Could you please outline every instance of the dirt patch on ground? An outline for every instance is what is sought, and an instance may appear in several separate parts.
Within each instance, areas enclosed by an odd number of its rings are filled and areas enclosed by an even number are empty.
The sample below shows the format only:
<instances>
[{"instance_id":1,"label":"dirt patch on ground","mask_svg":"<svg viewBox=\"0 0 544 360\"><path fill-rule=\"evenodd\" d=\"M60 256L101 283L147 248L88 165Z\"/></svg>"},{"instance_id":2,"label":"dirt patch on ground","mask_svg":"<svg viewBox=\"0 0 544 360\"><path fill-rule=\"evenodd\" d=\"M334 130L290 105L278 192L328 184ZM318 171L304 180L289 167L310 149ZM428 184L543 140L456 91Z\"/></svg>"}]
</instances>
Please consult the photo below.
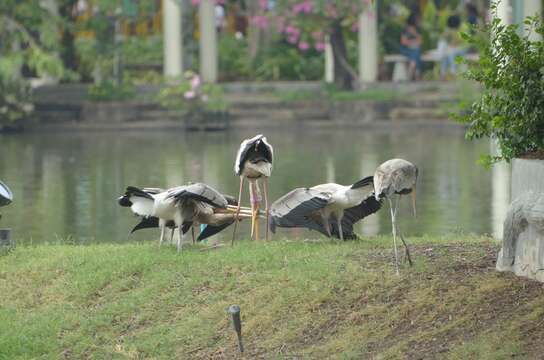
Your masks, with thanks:
<instances>
[{"instance_id":1,"label":"dirt patch on ground","mask_svg":"<svg viewBox=\"0 0 544 360\"><path fill-rule=\"evenodd\" d=\"M404 344L401 359L435 359L442 358L457 345L471 341L477 337L497 330L508 335L508 329L514 328L523 346L523 358L539 358L544 352L544 320L525 324L520 321L534 310L532 304L544 295L543 285L534 281L494 271L498 248L490 242L488 245L476 244L463 244L420 246L411 246L412 259L416 262L425 263L425 270L411 270L406 267L402 269L400 281L389 281L382 288L378 286L371 291L367 289L338 289L337 294L328 301L320 304L319 309L309 309L316 317L315 322L309 323L297 338L274 349L259 348L259 338L248 338L246 358L313 358L307 355L300 355L301 350L321 345L336 335L341 336L348 326L357 331L371 324L379 324L373 338L362 340L358 338L352 341L365 341L367 358L378 357L395 345ZM391 250L376 249L369 252L351 255L347 261L356 262L363 269L375 269L394 266ZM205 359L226 359L237 355L236 347L200 351L197 357ZM390 309L394 316L387 312L365 313L361 311L369 306ZM408 294L421 295L412 297Z\"/></svg>"}]
</instances>

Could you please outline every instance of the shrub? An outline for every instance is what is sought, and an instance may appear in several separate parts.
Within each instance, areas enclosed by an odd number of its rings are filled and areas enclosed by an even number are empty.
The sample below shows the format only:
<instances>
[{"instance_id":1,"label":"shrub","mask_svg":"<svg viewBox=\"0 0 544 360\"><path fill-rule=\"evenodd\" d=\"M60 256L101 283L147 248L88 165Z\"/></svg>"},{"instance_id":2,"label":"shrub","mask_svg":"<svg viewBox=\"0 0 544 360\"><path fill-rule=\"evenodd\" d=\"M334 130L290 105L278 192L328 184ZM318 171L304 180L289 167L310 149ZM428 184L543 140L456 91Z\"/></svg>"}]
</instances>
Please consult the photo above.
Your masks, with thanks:
<instances>
[{"instance_id":1,"label":"shrub","mask_svg":"<svg viewBox=\"0 0 544 360\"><path fill-rule=\"evenodd\" d=\"M185 75L184 79L180 84L162 89L158 96L159 103L163 106L169 108L182 110L187 113L196 113L205 110L215 112L226 110L227 105L224 99L224 95L222 87L218 85L209 83L202 83L198 74L188 71Z\"/></svg>"},{"instance_id":2,"label":"shrub","mask_svg":"<svg viewBox=\"0 0 544 360\"><path fill-rule=\"evenodd\" d=\"M18 121L23 119L28 116L33 109L30 93L30 86L22 80L15 77L0 77L0 129L17 127Z\"/></svg>"},{"instance_id":3,"label":"shrub","mask_svg":"<svg viewBox=\"0 0 544 360\"><path fill-rule=\"evenodd\" d=\"M118 101L127 100L134 97L135 92L133 86L129 84L125 83L118 85L114 82L110 80L106 80L98 84L91 85L88 90L88 98L93 101Z\"/></svg>"},{"instance_id":4,"label":"shrub","mask_svg":"<svg viewBox=\"0 0 544 360\"><path fill-rule=\"evenodd\" d=\"M531 41L527 35L520 35L518 25L503 26L498 18L471 33L463 33L462 36L479 51L480 57L476 63L470 64L469 70L463 74L467 78L479 82L483 87L483 92L477 101L472 104L471 111L464 115L454 116L457 120L468 125L466 136L470 139L488 137L498 140L500 156L486 155L482 157L483 163L488 165L499 160L509 160L515 157L520 157L544 150L544 45L542 41ZM544 26L539 17L527 17L524 22L529 31L544 35Z\"/></svg>"}]
</instances>

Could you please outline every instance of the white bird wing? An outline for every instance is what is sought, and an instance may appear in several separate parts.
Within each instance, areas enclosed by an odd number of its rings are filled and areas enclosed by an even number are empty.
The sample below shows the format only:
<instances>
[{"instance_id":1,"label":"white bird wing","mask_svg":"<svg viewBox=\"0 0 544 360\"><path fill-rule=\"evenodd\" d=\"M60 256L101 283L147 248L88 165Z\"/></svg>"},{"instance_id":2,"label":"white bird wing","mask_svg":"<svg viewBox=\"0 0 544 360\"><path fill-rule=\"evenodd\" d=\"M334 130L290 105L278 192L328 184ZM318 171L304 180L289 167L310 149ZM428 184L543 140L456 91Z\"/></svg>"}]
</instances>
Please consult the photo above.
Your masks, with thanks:
<instances>
[{"instance_id":1,"label":"white bird wing","mask_svg":"<svg viewBox=\"0 0 544 360\"><path fill-rule=\"evenodd\" d=\"M118 199L119 204L124 207L130 207L133 212L137 215L141 216L148 217L153 215L153 211L155 199L153 195L150 194L143 190L133 186L128 186L126 190L124 195Z\"/></svg>"},{"instance_id":2,"label":"white bird wing","mask_svg":"<svg viewBox=\"0 0 544 360\"><path fill-rule=\"evenodd\" d=\"M215 207L224 208L228 205L227 199L220 193L209 185L202 183L197 183L178 187L167 190L168 192L167 198L174 198L177 202L185 199L191 199L204 202Z\"/></svg>"},{"instance_id":3,"label":"white bird wing","mask_svg":"<svg viewBox=\"0 0 544 360\"><path fill-rule=\"evenodd\" d=\"M13 201L13 195L10 189L4 183L0 181L0 206L5 206L9 204Z\"/></svg>"},{"instance_id":4,"label":"white bird wing","mask_svg":"<svg viewBox=\"0 0 544 360\"><path fill-rule=\"evenodd\" d=\"M316 230L326 235L326 231L321 222L321 218L314 213L328 205L331 199L331 194L308 188L297 188L286 194L277 200L271 205L270 212L271 219L270 226L271 231L274 232L276 227L304 227Z\"/></svg>"}]
</instances>

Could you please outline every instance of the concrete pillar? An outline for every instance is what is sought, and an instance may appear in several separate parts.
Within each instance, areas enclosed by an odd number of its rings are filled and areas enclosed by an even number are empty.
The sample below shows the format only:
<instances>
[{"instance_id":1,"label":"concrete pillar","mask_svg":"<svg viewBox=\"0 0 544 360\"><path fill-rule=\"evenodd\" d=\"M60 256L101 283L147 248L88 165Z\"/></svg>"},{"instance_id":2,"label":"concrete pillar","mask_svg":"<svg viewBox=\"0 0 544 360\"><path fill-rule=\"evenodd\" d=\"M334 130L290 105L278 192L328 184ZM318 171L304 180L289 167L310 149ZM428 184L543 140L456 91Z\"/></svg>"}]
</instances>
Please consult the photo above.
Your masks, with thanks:
<instances>
[{"instance_id":1,"label":"concrete pillar","mask_svg":"<svg viewBox=\"0 0 544 360\"><path fill-rule=\"evenodd\" d=\"M542 16L542 0L524 0L523 3L523 13L524 17L537 15ZM535 41L536 41L540 40L541 36L533 31L529 34L529 39Z\"/></svg>"},{"instance_id":2,"label":"concrete pillar","mask_svg":"<svg viewBox=\"0 0 544 360\"><path fill-rule=\"evenodd\" d=\"M497 10L496 8L497 13L496 15L500 20L501 18L502 23L507 25L512 23L512 8L510 2L510 0L494 0L494 1L497 5Z\"/></svg>"},{"instance_id":3,"label":"concrete pillar","mask_svg":"<svg viewBox=\"0 0 544 360\"><path fill-rule=\"evenodd\" d=\"M366 10L359 15L359 54L358 58L359 64L359 74L362 82L373 82L377 81L378 73L378 29L376 7L377 0L370 3Z\"/></svg>"},{"instance_id":4,"label":"concrete pillar","mask_svg":"<svg viewBox=\"0 0 544 360\"><path fill-rule=\"evenodd\" d=\"M334 59L333 52L329 37L327 36L325 40L325 49L324 53L325 57L325 82L328 83L333 83L334 81Z\"/></svg>"},{"instance_id":5,"label":"concrete pillar","mask_svg":"<svg viewBox=\"0 0 544 360\"><path fill-rule=\"evenodd\" d=\"M200 73L204 82L209 82L213 83L217 81L218 64L217 55L217 37L215 19L215 9L213 0L201 0L199 9L200 29Z\"/></svg>"},{"instance_id":6,"label":"concrete pillar","mask_svg":"<svg viewBox=\"0 0 544 360\"><path fill-rule=\"evenodd\" d=\"M183 44L182 41L182 33L181 8L179 4L176 0L162 0L163 18L163 31L164 43L163 66L163 72L165 77L170 78L181 76L183 70L182 55Z\"/></svg>"}]
</instances>

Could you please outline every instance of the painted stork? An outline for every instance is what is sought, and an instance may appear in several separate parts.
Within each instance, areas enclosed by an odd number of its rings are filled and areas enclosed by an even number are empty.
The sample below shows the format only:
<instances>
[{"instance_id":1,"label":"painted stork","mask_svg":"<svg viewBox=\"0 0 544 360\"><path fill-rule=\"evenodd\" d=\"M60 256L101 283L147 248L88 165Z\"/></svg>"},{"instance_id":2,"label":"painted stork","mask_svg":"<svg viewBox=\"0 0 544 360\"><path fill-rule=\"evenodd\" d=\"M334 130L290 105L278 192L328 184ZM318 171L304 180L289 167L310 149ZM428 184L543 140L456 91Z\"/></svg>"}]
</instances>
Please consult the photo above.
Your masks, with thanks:
<instances>
[{"instance_id":1,"label":"painted stork","mask_svg":"<svg viewBox=\"0 0 544 360\"><path fill-rule=\"evenodd\" d=\"M0 207L6 206L10 204L13 200L13 195L10 189L4 183L0 181ZM2 216L0 213L0 220Z\"/></svg>"},{"instance_id":2,"label":"painted stork","mask_svg":"<svg viewBox=\"0 0 544 360\"><path fill-rule=\"evenodd\" d=\"M200 233L196 241L201 241L216 234L233 223L231 222L227 222L219 226L215 226L206 224L202 224ZM159 218L152 216L142 216L140 221L130 232L130 234L142 229L151 228L159 228ZM195 226L199 226L198 217L200 216L196 216L197 220L193 221L185 221L182 226L182 230L183 234L186 234L190 228L192 232L193 245L195 242ZM231 196L223 194L228 203L228 208L232 211L238 203L235 198ZM169 221L165 223L167 228L171 229L170 241L173 241L174 232L177 227L173 221ZM144 188L142 190L151 194L156 194L165 191L165 190L157 188ZM123 202L125 206L131 206L130 203L123 199L126 197L124 196L119 199L120 203ZM245 212L249 210L244 207Z\"/></svg>"},{"instance_id":3,"label":"painted stork","mask_svg":"<svg viewBox=\"0 0 544 360\"><path fill-rule=\"evenodd\" d=\"M252 217L245 208L240 215L238 208L230 205L226 197L211 187L201 182L188 185L176 187L155 193L131 186L127 187L125 194L117 200L121 206L130 207L135 214L144 218L142 223L138 224L133 231L147 227L154 227L157 219L161 232L159 244L162 244L167 227L178 228L179 236L177 247L178 251L182 250L182 240L184 235L194 222L207 224L205 235L201 234L201 238L210 236L220 231L234 222L237 217Z\"/></svg>"},{"instance_id":4,"label":"painted stork","mask_svg":"<svg viewBox=\"0 0 544 360\"><path fill-rule=\"evenodd\" d=\"M272 173L273 155L273 148L267 141L266 137L261 134L249 139L245 139L241 144L238 150L234 166L234 171L236 175L240 177L240 182L238 200L238 209L240 209L244 178L248 178L249 186L250 200L252 217L251 236L258 240L259 236L259 227L258 218L260 199L260 192L258 180L262 178L263 182L264 197L266 217L266 224L265 237L268 241L269 214L268 193L268 179ZM235 223L234 228L232 242L233 244L236 236L237 223Z\"/></svg>"},{"instance_id":5,"label":"painted stork","mask_svg":"<svg viewBox=\"0 0 544 360\"><path fill-rule=\"evenodd\" d=\"M401 195L412 194L412 204L414 216L416 216L416 184L418 176L418 169L414 164L402 159L391 159L380 165L376 170L374 176L374 192L376 200L381 201L385 198L388 200L390 209L392 225L392 229L394 244L396 273L399 274L398 253L396 239L398 230L397 221L397 212ZM401 233L399 232L402 241L405 247L408 260L411 266L412 263L408 247ZM397 195L394 206L393 207L392 198Z\"/></svg>"},{"instance_id":6,"label":"painted stork","mask_svg":"<svg viewBox=\"0 0 544 360\"><path fill-rule=\"evenodd\" d=\"M343 240L357 237L353 231L353 225L360 220L378 211L381 206L381 201L376 199L373 194L373 177L369 176L349 186L332 183L323 184L308 188L298 188L293 190L274 202L271 207L271 231L275 233L275 227L303 227L315 230L329 237L333 236Z\"/></svg>"},{"instance_id":7,"label":"painted stork","mask_svg":"<svg viewBox=\"0 0 544 360\"><path fill-rule=\"evenodd\" d=\"M10 189L4 183L0 181L0 207L9 205L13 200L13 195Z\"/></svg>"}]
</instances>

